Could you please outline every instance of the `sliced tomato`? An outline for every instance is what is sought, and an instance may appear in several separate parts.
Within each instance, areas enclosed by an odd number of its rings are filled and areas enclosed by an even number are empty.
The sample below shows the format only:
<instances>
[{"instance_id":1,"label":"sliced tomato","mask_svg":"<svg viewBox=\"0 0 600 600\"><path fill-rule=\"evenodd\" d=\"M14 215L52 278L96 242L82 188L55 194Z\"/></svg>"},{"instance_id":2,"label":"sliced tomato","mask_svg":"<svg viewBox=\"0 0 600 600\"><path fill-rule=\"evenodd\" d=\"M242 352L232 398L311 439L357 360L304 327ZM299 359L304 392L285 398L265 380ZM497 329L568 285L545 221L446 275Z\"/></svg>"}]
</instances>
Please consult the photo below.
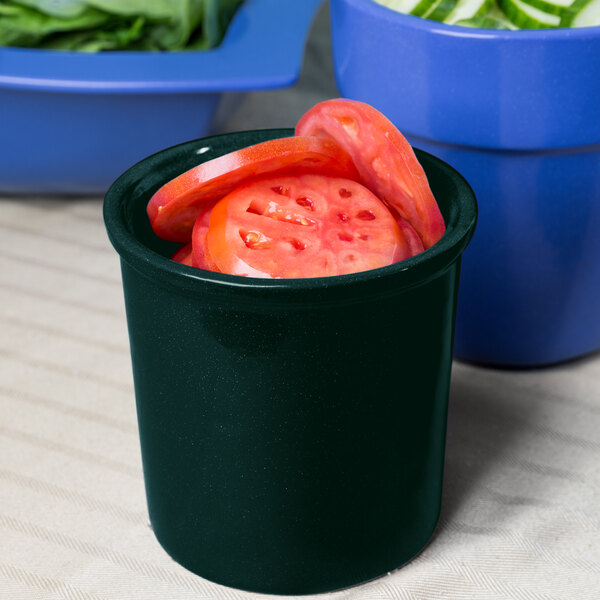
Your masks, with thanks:
<instances>
[{"instance_id":1,"label":"sliced tomato","mask_svg":"<svg viewBox=\"0 0 600 600\"><path fill-rule=\"evenodd\" d=\"M411 257L424 251L424 246L420 236L410 224L409 222L391 211L394 216L408 247L410 252Z\"/></svg>"},{"instance_id":2,"label":"sliced tomato","mask_svg":"<svg viewBox=\"0 0 600 600\"><path fill-rule=\"evenodd\" d=\"M275 139L238 150L203 163L172 180L159 189L150 200L147 210L153 230L161 238L173 241L188 242L191 238L194 223L204 203L218 200L248 179L263 175L276 173L299 174L306 172L323 173L357 179L358 173L350 157L338 145L327 139L301 136Z\"/></svg>"},{"instance_id":3,"label":"sliced tomato","mask_svg":"<svg viewBox=\"0 0 600 600\"><path fill-rule=\"evenodd\" d=\"M393 124L376 109L365 103L344 99L322 101L305 113L298 123L295 131L297 136L320 136L334 141L352 157L361 177L360 181L413 226L421 238L425 248L432 246L441 238L445 230L445 225L436 201L431 191L424 171L417 159L411 146Z\"/></svg>"},{"instance_id":4,"label":"sliced tomato","mask_svg":"<svg viewBox=\"0 0 600 600\"><path fill-rule=\"evenodd\" d=\"M174 261L186 265L193 266L192 257L192 245L193 244L189 243L182 246L175 252L171 258Z\"/></svg>"},{"instance_id":5,"label":"sliced tomato","mask_svg":"<svg viewBox=\"0 0 600 600\"><path fill-rule=\"evenodd\" d=\"M208 231L210 215L216 202L210 202L200 210L200 212L196 219L193 229L192 238L192 263L194 267L209 270L216 270L214 263L207 254L206 249L206 235Z\"/></svg>"},{"instance_id":6,"label":"sliced tomato","mask_svg":"<svg viewBox=\"0 0 600 600\"><path fill-rule=\"evenodd\" d=\"M262 278L300 278L338 275L382 267L412 256L411 242L405 238L395 219L383 203L363 185L347 179L310 174L295 176L278 176L253 180L237 188L218 203L212 210L206 241L208 252L221 272Z\"/></svg>"}]
</instances>

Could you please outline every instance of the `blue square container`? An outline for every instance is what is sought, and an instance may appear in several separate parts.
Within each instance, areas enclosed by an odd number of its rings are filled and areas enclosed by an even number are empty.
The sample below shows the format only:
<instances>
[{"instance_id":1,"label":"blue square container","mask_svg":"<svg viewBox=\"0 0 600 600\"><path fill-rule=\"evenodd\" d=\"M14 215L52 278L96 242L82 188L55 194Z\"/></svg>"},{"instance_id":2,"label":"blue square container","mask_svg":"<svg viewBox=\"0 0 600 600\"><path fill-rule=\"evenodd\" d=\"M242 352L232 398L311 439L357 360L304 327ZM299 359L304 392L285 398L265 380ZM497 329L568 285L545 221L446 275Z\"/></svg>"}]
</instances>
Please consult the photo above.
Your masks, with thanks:
<instances>
[{"instance_id":1,"label":"blue square container","mask_svg":"<svg viewBox=\"0 0 600 600\"><path fill-rule=\"evenodd\" d=\"M411 142L450 163L468 179L479 200L479 226L471 246L464 256L454 354L464 360L507 366L547 365L580 356L600 348L600 39L600 27L571 29L504 31L451 26L395 12L370 0L331 0L332 41L337 82L342 95L370 103L389 117Z\"/></svg>"},{"instance_id":2,"label":"blue square container","mask_svg":"<svg viewBox=\"0 0 600 600\"><path fill-rule=\"evenodd\" d=\"M129 166L151 153L172 145L209 134L224 92L239 92L289 86L297 79L309 26L321 0L245 0L236 13L221 45L210 51L154 52L105 52L96 54L15 48L0 48L0 140L2 144L0 167L0 193L43 194L103 194L113 180Z\"/></svg>"}]
</instances>

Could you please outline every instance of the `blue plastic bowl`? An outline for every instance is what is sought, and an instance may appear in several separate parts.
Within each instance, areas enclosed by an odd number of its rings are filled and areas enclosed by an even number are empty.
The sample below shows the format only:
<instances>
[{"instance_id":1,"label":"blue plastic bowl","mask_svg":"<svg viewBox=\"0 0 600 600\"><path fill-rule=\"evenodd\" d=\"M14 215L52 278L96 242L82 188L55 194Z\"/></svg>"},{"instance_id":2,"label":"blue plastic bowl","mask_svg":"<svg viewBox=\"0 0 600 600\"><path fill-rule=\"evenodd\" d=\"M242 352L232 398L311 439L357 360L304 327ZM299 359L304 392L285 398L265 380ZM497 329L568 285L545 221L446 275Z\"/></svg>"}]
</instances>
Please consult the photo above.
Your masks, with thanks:
<instances>
[{"instance_id":1,"label":"blue plastic bowl","mask_svg":"<svg viewBox=\"0 0 600 600\"><path fill-rule=\"evenodd\" d=\"M53 194L57 193L102 194L117 176L150 153L210 133L222 93L283 87L295 82L299 74L305 41L312 18L321 0L246 0L236 13L221 45L214 50L202 52L109 52L96 54L11 48L0 48L0 192Z\"/></svg>"},{"instance_id":2,"label":"blue plastic bowl","mask_svg":"<svg viewBox=\"0 0 600 600\"><path fill-rule=\"evenodd\" d=\"M386 114L413 144L447 161L468 179L479 201L479 226L470 248L464 253L454 355L464 360L508 366L550 365L600 349L600 27L578 29L501 31L449 26L395 12L369 0L331 0L332 41L337 82L342 95L368 102Z\"/></svg>"}]
</instances>

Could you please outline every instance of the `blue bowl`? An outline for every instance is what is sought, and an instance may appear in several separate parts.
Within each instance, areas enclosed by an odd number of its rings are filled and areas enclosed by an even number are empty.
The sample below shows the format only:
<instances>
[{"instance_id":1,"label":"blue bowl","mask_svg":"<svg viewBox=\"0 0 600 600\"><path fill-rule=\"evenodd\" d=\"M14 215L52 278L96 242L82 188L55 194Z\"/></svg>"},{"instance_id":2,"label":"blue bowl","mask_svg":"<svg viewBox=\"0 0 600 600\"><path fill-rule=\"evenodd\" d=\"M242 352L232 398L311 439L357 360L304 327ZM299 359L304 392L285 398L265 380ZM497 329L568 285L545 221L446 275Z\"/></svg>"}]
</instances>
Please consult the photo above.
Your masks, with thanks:
<instances>
[{"instance_id":1,"label":"blue bowl","mask_svg":"<svg viewBox=\"0 0 600 600\"><path fill-rule=\"evenodd\" d=\"M462 173L472 185L479 202L479 225L471 245L464 255L454 354L463 360L508 366L540 366L566 360L600 349L600 31L600 27L576 29L503 31L456 27L401 14L368 0L331 0L332 41L337 82L342 95L368 102L386 114L408 138L411 143L443 159Z\"/></svg>"},{"instance_id":2,"label":"blue bowl","mask_svg":"<svg viewBox=\"0 0 600 600\"><path fill-rule=\"evenodd\" d=\"M32 194L103 194L120 173L149 154L184 141L206 135L211 132L223 92L239 92L288 86L295 82L299 74L305 41L312 18L321 0L246 0L235 15L221 45L213 50L202 52L107 52L98 54L11 48L0 48L0 138L3 142L0 163L0 192Z\"/></svg>"}]
</instances>

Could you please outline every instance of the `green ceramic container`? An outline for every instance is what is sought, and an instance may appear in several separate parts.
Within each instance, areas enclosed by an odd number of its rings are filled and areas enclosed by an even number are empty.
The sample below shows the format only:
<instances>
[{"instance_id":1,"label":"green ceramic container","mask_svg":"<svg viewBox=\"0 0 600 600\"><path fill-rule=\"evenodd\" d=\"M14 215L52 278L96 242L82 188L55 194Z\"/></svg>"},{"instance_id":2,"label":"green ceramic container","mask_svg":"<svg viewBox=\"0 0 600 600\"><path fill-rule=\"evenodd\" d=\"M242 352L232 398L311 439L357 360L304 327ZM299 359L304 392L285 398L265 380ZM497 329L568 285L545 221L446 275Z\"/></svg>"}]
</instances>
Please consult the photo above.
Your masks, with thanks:
<instances>
[{"instance_id":1,"label":"green ceramic container","mask_svg":"<svg viewBox=\"0 0 600 600\"><path fill-rule=\"evenodd\" d=\"M167 260L175 246L153 236L144 208L152 194L164 183L200 162L253 143L292 134L292 130L264 130L206 138L167 149L135 165L115 182L105 198L104 213L108 234L121 259L147 499L152 527L160 543L175 560L204 578L243 590L281 594L303 594L329 591L362 582L397 568L415 556L431 538L439 517L453 336L461 255L472 236L476 220L476 203L471 188L457 172L433 156L418 152L448 226L440 243L418 256L382 269L331 278L262 280L207 272Z\"/></svg>"}]
</instances>

